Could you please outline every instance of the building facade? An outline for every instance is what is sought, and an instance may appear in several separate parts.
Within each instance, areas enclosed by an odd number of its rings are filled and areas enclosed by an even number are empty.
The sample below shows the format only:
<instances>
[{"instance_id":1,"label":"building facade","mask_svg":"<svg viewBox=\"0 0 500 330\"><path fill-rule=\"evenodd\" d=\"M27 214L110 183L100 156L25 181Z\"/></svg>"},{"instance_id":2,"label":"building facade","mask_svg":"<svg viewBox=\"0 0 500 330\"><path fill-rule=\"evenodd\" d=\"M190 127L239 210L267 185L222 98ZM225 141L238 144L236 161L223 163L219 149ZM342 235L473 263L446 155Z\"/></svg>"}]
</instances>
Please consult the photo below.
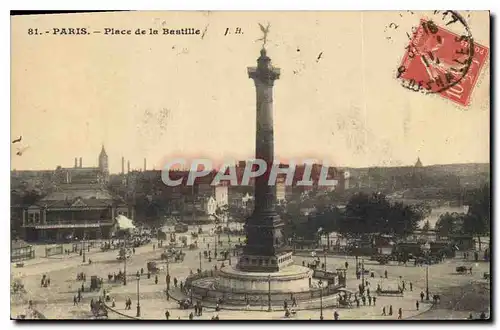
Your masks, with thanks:
<instances>
[{"instance_id":1,"label":"building facade","mask_svg":"<svg viewBox=\"0 0 500 330\"><path fill-rule=\"evenodd\" d=\"M82 158L78 161L75 157L75 166L71 168L58 167L55 172L54 180L56 185L52 192L23 210L22 219L22 226L26 241L59 241L79 239L97 239L110 237L116 216L121 214L129 218L134 219L134 209L121 198L108 191L105 185L109 180L108 157L103 146L98 158L98 167L82 167Z\"/></svg>"}]
</instances>

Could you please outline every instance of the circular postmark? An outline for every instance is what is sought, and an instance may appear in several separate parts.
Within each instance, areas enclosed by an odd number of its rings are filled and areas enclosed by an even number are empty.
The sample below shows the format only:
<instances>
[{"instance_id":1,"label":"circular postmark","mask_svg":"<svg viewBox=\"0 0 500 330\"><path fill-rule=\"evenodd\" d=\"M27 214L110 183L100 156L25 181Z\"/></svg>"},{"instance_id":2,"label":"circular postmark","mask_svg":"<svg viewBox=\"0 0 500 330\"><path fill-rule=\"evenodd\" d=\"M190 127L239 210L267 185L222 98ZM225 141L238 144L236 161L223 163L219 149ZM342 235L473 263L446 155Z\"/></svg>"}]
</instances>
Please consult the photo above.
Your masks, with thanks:
<instances>
[{"instance_id":1,"label":"circular postmark","mask_svg":"<svg viewBox=\"0 0 500 330\"><path fill-rule=\"evenodd\" d=\"M472 63L475 50L473 39L465 18L455 11L448 10L446 11L434 11L431 17L422 17L418 25L413 27L411 33L406 33L409 40L401 63L397 69L396 78L400 81L402 86L413 91L429 94L434 93L441 93L460 83L466 76Z\"/></svg>"}]
</instances>

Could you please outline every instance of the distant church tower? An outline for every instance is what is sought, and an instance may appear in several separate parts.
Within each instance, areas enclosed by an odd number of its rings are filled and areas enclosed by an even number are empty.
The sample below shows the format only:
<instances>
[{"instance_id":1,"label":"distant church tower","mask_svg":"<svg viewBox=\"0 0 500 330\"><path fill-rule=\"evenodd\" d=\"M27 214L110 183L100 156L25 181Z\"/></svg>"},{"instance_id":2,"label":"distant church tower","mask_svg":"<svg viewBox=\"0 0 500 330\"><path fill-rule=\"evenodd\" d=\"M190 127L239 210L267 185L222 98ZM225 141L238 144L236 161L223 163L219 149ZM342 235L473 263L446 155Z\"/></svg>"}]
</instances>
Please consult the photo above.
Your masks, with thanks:
<instances>
[{"instance_id":1,"label":"distant church tower","mask_svg":"<svg viewBox=\"0 0 500 330\"><path fill-rule=\"evenodd\" d=\"M419 168L423 167L422 163L419 157L418 157L417 161L414 166L414 167Z\"/></svg>"},{"instance_id":2,"label":"distant church tower","mask_svg":"<svg viewBox=\"0 0 500 330\"><path fill-rule=\"evenodd\" d=\"M99 155L98 165L100 170L103 175L104 182L108 182L109 178L109 170L108 161L108 157L103 144L101 151Z\"/></svg>"}]
</instances>

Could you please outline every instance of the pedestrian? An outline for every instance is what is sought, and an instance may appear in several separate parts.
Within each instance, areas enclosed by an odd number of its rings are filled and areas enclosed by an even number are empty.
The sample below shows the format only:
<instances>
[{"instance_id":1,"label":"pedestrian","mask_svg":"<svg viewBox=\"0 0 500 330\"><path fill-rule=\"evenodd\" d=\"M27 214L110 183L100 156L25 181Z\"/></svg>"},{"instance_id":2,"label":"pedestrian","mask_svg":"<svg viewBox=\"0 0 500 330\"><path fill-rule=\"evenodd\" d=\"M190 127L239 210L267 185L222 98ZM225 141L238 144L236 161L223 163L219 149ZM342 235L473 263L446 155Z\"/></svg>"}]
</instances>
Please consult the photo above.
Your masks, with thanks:
<instances>
[{"instance_id":1,"label":"pedestrian","mask_svg":"<svg viewBox=\"0 0 500 330\"><path fill-rule=\"evenodd\" d=\"M389 316L392 316L393 314L393 308L391 304L389 307Z\"/></svg>"},{"instance_id":2,"label":"pedestrian","mask_svg":"<svg viewBox=\"0 0 500 330\"><path fill-rule=\"evenodd\" d=\"M368 301L370 307L372 303L372 297L370 296L368 296Z\"/></svg>"},{"instance_id":3,"label":"pedestrian","mask_svg":"<svg viewBox=\"0 0 500 330\"><path fill-rule=\"evenodd\" d=\"M189 315L189 320L193 320L194 315L193 315L192 311Z\"/></svg>"},{"instance_id":4,"label":"pedestrian","mask_svg":"<svg viewBox=\"0 0 500 330\"><path fill-rule=\"evenodd\" d=\"M173 283L174 281L174 287L177 288L178 281L177 278L174 277Z\"/></svg>"},{"instance_id":5,"label":"pedestrian","mask_svg":"<svg viewBox=\"0 0 500 330\"><path fill-rule=\"evenodd\" d=\"M410 287L410 291L414 291L411 289L413 289L413 285L412 282L409 283Z\"/></svg>"},{"instance_id":6,"label":"pedestrian","mask_svg":"<svg viewBox=\"0 0 500 330\"><path fill-rule=\"evenodd\" d=\"M168 310L165 311L165 316L166 320L169 320L170 314Z\"/></svg>"},{"instance_id":7,"label":"pedestrian","mask_svg":"<svg viewBox=\"0 0 500 330\"><path fill-rule=\"evenodd\" d=\"M133 253L134 255L135 253L135 247L132 249Z\"/></svg>"},{"instance_id":8,"label":"pedestrian","mask_svg":"<svg viewBox=\"0 0 500 330\"><path fill-rule=\"evenodd\" d=\"M372 298L373 304L374 307L376 304L376 298L375 296Z\"/></svg>"},{"instance_id":9,"label":"pedestrian","mask_svg":"<svg viewBox=\"0 0 500 330\"><path fill-rule=\"evenodd\" d=\"M398 319L402 319L402 308L399 308L398 313Z\"/></svg>"},{"instance_id":10,"label":"pedestrian","mask_svg":"<svg viewBox=\"0 0 500 330\"><path fill-rule=\"evenodd\" d=\"M359 307L360 307L360 303L359 299L356 299L356 306Z\"/></svg>"},{"instance_id":11,"label":"pedestrian","mask_svg":"<svg viewBox=\"0 0 500 330\"><path fill-rule=\"evenodd\" d=\"M420 294L421 300L422 303L424 299L424 295L425 295L423 291L422 290Z\"/></svg>"},{"instance_id":12,"label":"pedestrian","mask_svg":"<svg viewBox=\"0 0 500 330\"><path fill-rule=\"evenodd\" d=\"M403 279L402 284L402 290L405 291L406 289L405 282Z\"/></svg>"},{"instance_id":13,"label":"pedestrian","mask_svg":"<svg viewBox=\"0 0 500 330\"><path fill-rule=\"evenodd\" d=\"M74 302L74 306L76 306L78 303L77 297L75 294L73 301Z\"/></svg>"},{"instance_id":14,"label":"pedestrian","mask_svg":"<svg viewBox=\"0 0 500 330\"><path fill-rule=\"evenodd\" d=\"M286 310L288 306L288 304L286 300L284 300L284 310Z\"/></svg>"},{"instance_id":15,"label":"pedestrian","mask_svg":"<svg viewBox=\"0 0 500 330\"><path fill-rule=\"evenodd\" d=\"M416 304L416 310L419 311L419 302L417 299Z\"/></svg>"},{"instance_id":16,"label":"pedestrian","mask_svg":"<svg viewBox=\"0 0 500 330\"><path fill-rule=\"evenodd\" d=\"M334 320L338 320L339 318L339 314L336 310L334 313Z\"/></svg>"},{"instance_id":17,"label":"pedestrian","mask_svg":"<svg viewBox=\"0 0 500 330\"><path fill-rule=\"evenodd\" d=\"M145 269L141 268L140 273L140 275L143 275L144 274L144 270Z\"/></svg>"},{"instance_id":18,"label":"pedestrian","mask_svg":"<svg viewBox=\"0 0 500 330\"><path fill-rule=\"evenodd\" d=\"M382 316L386 316L386 307L384 306L382 310Z\"/></svg>"},{"instance_id":19,"label":"pedestrian","mask_svg":"<svg viewBox=\"0 0 500 330\"><path fill-rule=\"evenodd\" d=\"M345 265L346 271L348 268L349 264L346 260Z\"/></svg>"},{"instance_id":20,"label":"pedestrian","mask_svg":"<svg viewBox=\"0 0 500 330\"><path fill-rule=\"evenodd\" d=\"M388 273L386 269L384 272L385 279L386 278L388 278Z\"/></svg>"},{"instance_id":21,"label":"pedestrian","mask_svg":"<svg viewBox=\"0 0 500 330\"><path fill-rule=\"evenodd\" d=\"M155 284L158 284L158 277L159 276L155 275Z\"/></svg>"},{"instance_id":22,"label":"pedestrian","mask_svg":"<svg viewBox=\"0 0 500 330\"><path fill-rule=\"evenodd\" d=\"M370 290L368 287L366 291L368 296L370 296Z\"/></svg>"},{"instance_id":23,"label":"pedestrian","mask_svg":"<svg viewBox=\"0 0 500 330\"><path fill-rule=\"evenodd\" d=\"M116 306L116 302L114 296L112 299L112 308L115 308Z\"/></svg>"},{"instance_id":24,"label":"pedestrian","mask_svg":"<svg viewBox=\"0 0 500 330\"><path fill-rule=\"evenodd\" d=\"M363 306L366 306L366 297L364 295L361 297L363 304Z\"/></svg>"}]
</instances>

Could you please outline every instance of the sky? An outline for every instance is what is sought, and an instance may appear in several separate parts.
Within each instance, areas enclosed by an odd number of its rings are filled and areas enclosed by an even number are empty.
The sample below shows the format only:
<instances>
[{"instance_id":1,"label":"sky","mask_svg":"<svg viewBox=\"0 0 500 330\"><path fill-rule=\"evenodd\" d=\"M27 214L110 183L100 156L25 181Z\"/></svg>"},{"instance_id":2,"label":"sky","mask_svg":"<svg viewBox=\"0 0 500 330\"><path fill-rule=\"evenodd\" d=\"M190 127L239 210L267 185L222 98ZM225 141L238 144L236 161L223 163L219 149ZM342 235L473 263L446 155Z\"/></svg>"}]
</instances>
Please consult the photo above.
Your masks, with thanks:
<instances>
[{"instance_id":1,"label":"sky","mask_svg":"<svg viewBox=\"0 0 500 330\"><path fill-rule=\"evenodd\" d=\"M111 173L120 172L122 155L134 169L141 169L145 157L148 169L160 169L166 160L179 157L212 159L215 163L227 160L252 158L255 147L255 87L247 72L247 67L256 65L262 34L257 23L271 25L266 47L274 65L281 69L281 77L274 85L274 119L275 157L281 160L314 158L341 167L393 166L412 165L419 156L424 165L477 162L489 162L490 107L489 88L489 60L483 67L468 107L462 107L440 96L413 92L402 87L395 76L407 43L406 33L430 12L373 12L133 12L12 17L11 66L11 139L22 136L22 142L14 145L11 151L11 170L53 169L57 166L72 167L75 157L83 157L83 166L95 166L102 144L108 153ZM489 17L487 12L466 12L465 16L476 43L489 48ZM131 29L132 35L105 35L101 33L86 35L28 35L29 27L44 31L62 27L86 28L90 31L102 31L106 28ZM206 30L205 36L135 35L135 29L179 29L185 27ZM24 150L21 156L16 155L17 147Z\"/></svg>"}]
</instances>

